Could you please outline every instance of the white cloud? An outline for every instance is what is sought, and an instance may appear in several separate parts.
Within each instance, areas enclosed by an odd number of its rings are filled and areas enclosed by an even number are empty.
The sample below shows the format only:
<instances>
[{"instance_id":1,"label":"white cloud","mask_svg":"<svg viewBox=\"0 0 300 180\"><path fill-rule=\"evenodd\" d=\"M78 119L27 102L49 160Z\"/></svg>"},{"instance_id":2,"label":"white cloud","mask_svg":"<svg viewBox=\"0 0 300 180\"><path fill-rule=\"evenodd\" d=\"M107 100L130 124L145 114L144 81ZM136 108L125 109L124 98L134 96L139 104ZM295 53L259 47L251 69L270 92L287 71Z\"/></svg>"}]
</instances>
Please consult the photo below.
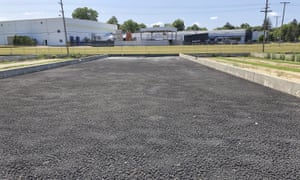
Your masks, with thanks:
<instances>
[{"instance_id":1,"label":"white cloud","mask_svg":"<svg viewBox=\"0 0 300 180\"><path fill-rule=\"evenodd\" d=\"M278 16L280 15L276 12L271 12L267 14L269 15L267 16L274 17Z\"/></svg>"},{"instance_id":2,"label":"white cloud","mask_svg":"<svg viewBox=\"0 0 300 180\"><path fill-rule=\"evenodd\" d=\"M41 12L24 12L23 15L26 16L36 16L42 14Z\"/></svg>"},{"instance_id":3,"label":"white cloud","mask_svg":"<svg viewBox=\"0 0 300 180\"><path fill-rule=\"evenodd\" d=\"M158 26L162 26L160 27L164 26L164 23L162 22L157 22L149 25L151 26L149 27Z\"/></svg>"},{"instance_id":4,"label":"white cloud","mask_svg":"<svg viewBox=\"0 0 300 180\"><path fill-rule=\"evenodd\" d=\"M211 19L209 20L216 20L220 18L218 16L214 16L209 18Z\"/></svg>"}]
</instances>

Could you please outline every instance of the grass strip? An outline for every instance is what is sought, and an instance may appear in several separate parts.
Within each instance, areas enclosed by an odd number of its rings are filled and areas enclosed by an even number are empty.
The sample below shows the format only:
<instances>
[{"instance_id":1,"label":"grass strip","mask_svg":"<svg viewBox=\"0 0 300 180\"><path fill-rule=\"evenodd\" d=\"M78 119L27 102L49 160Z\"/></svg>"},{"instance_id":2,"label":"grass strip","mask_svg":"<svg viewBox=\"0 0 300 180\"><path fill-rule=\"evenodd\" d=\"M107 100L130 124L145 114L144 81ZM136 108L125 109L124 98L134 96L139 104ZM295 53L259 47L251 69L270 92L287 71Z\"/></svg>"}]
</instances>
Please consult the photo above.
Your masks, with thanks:
<instances>
[{"instance_id":1,"label":"grass strip","mask_svg":"<svg viewBox=\"0 0 300 180\"><path fill-rule=\"evenodd\" d=\"M168 54L191 53L242 53L257 52L261 52L262 46L261 44L242 44L240 45L187 45L185 46L181 45L171 46L126 46L104 47L90 47L86 46L78 47L70 47L70 54L83 54L87 55L102 54ZM65 48L59 47L40 47L12 47L6 48L0 47L0 55L18 55L33 54L37 55L46 54L66 54ZM266 44L266 52L282 53L291 52L296 54L300 52L300 43L285 43L280 46L277 44Z\"/></svg>"},{"instance_id":2,"label":"grass strip","mask_svg":"<svg viewBox=\"0 0 300 180\"><path fill-rule=\"evenodd\" d=\"M229 58L219 57L215 59L219 60L223 60L235 63L246 64L256 66L268 68L274 69L287 71L294 72L300 72L300 69L298 68L289 67L274 65L269 64L265 63L252 62L241 60L231 59Z\"/></svg>"},{"instance_id":3,"label":"grass strip","mask_svg":"<svg viewBox=\"0 0 300 180\"><path fill-rule=\"evenodd\" d=\"M258 57L252 58L254 57L249 57L244 59L248 60L246 59L253 60L257 60L271 62L277 63L288 64L296 65L300 65L300 62L296 61L291 61L278 59L274 59L262 58Z\"/></svg>"}]
</instances>

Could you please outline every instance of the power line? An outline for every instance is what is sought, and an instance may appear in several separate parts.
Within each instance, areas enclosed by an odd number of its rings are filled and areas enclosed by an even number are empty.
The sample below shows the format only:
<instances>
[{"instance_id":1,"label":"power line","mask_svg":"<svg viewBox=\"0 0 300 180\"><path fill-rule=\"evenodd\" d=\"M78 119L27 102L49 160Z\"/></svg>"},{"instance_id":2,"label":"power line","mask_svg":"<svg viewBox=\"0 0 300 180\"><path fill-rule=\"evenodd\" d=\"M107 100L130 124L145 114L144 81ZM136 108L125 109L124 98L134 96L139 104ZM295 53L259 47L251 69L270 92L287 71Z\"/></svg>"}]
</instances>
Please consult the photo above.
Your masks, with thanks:
<instances>
[{"instance_id":1,"label":"power line","mask_svg":"<svg viewBox=\"0 0 300 180\"><path fill-rule=\"evenodd\" d=\"M279 17L282 17L278 15L277 15L275 16L274 16L276 20L276 27L275 25L276 29L278 27L278 23Z\"/></svg>"},{"instance_id":2,"label":"power line","mask_svg":"<svg viewBox=\"0 0 300 180\"><path fill-rule=\"evenodd\" d=\"M289 2L281 2L279 3L283 4L283 11L282 20L282 24L280 25L283 25L285 17L286 5L291 3Z\"/></svg>"},{"instance_id":3,"label":"power line","mask_svg":"<svg viewBox=\"0 0 300 180\"><path fill-rule=\"evenodd\" d=\"M265 52L265 45L266 41L267 29L268 28L267 25L268 27L267 20L267 16L269 12L273 12L272 11L268 9L270 8L269 5L269 0L266 0L266 4L264 10L260 11L265 13L264 21L264 25L263 23L264 27L264 34L263 43L262 52Z\"/></svg>"},{"instance_id":4,"label":"power line","mask_svg":"<svg viewBox=\"0 0 300 180\"><path fill-rule=\"evenodd\" d=\"M285 2L281 2L279 3L283 4L283 9L282 20L280 30L280 39L279 43L280 43L282 39L282 33L283 35L282 30L282 29L284 22L285 17L286 5L291 3L286 1Z\"/></svg>"},{"instance_id":5,"label":"power line","mask_svg":"<svg viewBox=\"0 0 300 180\"><path fill-rule=\"evenodd\" d=\"M59 4L61 5L61 10L63 21L64 30L65 36L65 42L67 53L68 57L70 53L69 52L68 38L67 33L66 24L64 12L63 4L62 0L60 0Z\"/></svg>"}]
</instances>

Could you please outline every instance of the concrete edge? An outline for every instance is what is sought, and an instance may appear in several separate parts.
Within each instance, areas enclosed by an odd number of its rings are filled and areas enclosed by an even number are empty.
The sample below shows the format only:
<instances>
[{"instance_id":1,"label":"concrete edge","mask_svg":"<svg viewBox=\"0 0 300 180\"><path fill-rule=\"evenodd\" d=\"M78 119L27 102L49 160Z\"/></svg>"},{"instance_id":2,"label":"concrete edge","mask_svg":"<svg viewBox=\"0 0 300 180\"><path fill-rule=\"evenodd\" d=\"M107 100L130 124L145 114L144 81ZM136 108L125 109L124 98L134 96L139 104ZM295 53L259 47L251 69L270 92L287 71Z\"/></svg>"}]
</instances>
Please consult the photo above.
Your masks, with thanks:
<instances>
[{"instance_id":1,"label":"concrete edge","mask_svg":"<svg viewBox=\"0 0 300 180\"><path fill-rule=\"evenodd\" d=\"M198 58L193 56L182 54L178 55L187 60L189 60L206 66L226 73L246 80L265 86L281 92L289 94L300 98L300 84L295 82L293 82L286 80L281 79L263 74L246 70L241 68L215 62L205 58Z\"/></svg>"},{"instance_id":2,"label":"concrete edge","mask_svg":"<svg viewBox=\"0 0 300 180\"><path fill-rule=\"evenodd\" d=\"M99 59L107 58L109 56L107 55L95 55L97 56L92 56L80 59L76 59L68 61L53 63L41 65L34 66L16 69L9 70L0 72L0 79L2 79L20 75L42 71L52 69L61 67L69 65L77 64L86 62L93 61Z\"/></svg>"},{"instance_id":3,"label":"concrete edge","mask_svg":"<svg viewBox=\"0 0 300 180\"><path fill-rule=\"evenodd\" d=\"M112 57L161 57L174 56L178 57L178 52L177 54L173 53L174 54L110 54L107 56Z\"/></svg>"}]
</instances>

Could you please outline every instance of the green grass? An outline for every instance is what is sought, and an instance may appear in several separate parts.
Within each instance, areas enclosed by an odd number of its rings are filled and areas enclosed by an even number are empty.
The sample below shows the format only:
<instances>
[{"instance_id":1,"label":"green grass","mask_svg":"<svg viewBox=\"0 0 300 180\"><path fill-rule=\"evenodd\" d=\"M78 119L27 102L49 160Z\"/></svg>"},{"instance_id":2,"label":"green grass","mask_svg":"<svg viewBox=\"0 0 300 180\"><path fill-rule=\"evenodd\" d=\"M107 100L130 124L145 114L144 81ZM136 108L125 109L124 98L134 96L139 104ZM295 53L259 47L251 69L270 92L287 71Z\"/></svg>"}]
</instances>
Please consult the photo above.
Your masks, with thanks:
<instances>
[{"instance_id":1,"label":"green grass","mask_svg":"<svg viewBox=\"0 0 300 180\"><path fill-rule=\"evenodd\" d=\"M227 58L219 57L216 59L228 61L234 63L245 64L261 67L269 68L274 69L287 71L294 72L300 72L300 68L296 68L283 66L274 65L266 63L258 62L254 62L239 60Z\"/></svg>"},{"instance_id":2,"label":"green grass","mask_svg":"<svg viewBox=\"0 0 300 180\"><path fill-rule=\"evenodd\" d=\"M258 57L252 57L248 59L251 59L249 60L253 59L265 61L270 62L278 63L281 64L279 63L285 64L300 65L300 62L298 61L292 61L277 59L260 58Z\"/></svg>"},{"instance_id":3,"label":"green grass","mask_svg":"<svg viewBox=\"0 0 300 180\"><path fill-rule=\"evenodd\" d=\"M188 54L213 53L240 53L261 52L262 48L262 44L251 44L249 45L204 45L182 46L127 46L105 47L70 47L70 51L71 57L75 58L78 56L85 56L99 54L121 54L119 55L134 54L138 55L141 54L175 54L184 53ZM50 57L60 55L66 54L66 49L63 47L22 47L0 46L0 55L37 55L42 58L46 56ZM266 52L271 53L300 53L300 43L286 43L281 45L275 44L266 44ZM286 70L294 72L299 72L300 70L296 68L284 67L278 66L262 63L252 62L248 62L240 60L231 60L232 62L237 63L241 63L248 64L265 67L282 70ZM14 68L23 67L25 66L12 66ZM275 62L279 62L279 60L271 60ZM292 64L296 62L289 62L287 62ZM32 65L40 65L35 63ZM284 63L287 63L285 60Z\"/></svg>"},{"instance_id":4,"label":"green grass","mask_svg":"<svg viewBox=\"0 0 300 180\"><path fill-rule=\"evenodd\" d=\"M127 46L105 47L70 47L70 54L82 54L86 55L103 54L168 54L191 53L240 53L261 52L262 48L262 44L253 44L249 45L205 45L183 46ZM0 47L0 55L24 55L33 54L37 55L46 54L53 55L62 54L66 54L66 49L63 47ZM287 43L280 46L277 44L266 44L266 52L286 53L287 52L300 53L300 43Z\"/></svg>"}]
</instances>

